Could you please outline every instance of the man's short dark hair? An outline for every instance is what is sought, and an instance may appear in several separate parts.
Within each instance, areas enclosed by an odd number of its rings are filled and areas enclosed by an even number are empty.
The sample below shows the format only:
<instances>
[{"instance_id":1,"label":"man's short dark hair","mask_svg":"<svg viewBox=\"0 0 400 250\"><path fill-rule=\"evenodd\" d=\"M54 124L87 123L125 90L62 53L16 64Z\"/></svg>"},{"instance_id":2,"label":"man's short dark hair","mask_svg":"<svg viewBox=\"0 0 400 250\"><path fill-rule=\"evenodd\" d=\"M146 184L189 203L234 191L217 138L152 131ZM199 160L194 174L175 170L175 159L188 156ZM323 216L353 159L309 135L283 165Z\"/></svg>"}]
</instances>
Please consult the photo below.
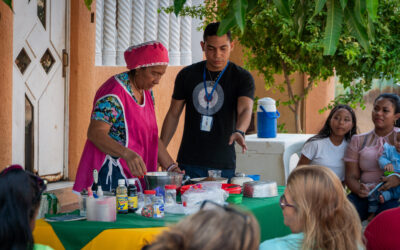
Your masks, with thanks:
<instances>
[{"instance_id":1,"label":"man's short dark hair","mask_svg":"<svg viewBox=\"0 0 400 250\"><path fill-rule=\"evenodd\" d=\"M218 28L220 24L220 22L215 22L213 23L209 23L206 27L203 34L203 41L206 42L207 37L212 36L218 35L217 34ZM231 32L229 29L226 34L228 37L229 41L231 41Z\"/></svg>"}]
</instances>

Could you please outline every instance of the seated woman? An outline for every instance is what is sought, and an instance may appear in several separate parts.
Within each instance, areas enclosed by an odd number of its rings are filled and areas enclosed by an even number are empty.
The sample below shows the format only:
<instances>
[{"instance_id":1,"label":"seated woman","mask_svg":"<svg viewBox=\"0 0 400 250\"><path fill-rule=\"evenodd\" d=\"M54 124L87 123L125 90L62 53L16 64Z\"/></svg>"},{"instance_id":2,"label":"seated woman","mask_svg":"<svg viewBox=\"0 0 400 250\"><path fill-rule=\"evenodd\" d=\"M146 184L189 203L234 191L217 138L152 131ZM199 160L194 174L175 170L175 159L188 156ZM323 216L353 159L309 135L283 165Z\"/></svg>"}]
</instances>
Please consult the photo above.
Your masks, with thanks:
<instances>
[{"instance_id":1,"label":"seated woman","mask_svg":"<svg viewBox=\"0 0 400 250\"><path fill-rule=\"evenodd\" d=\"M187 217L158 236L154 243L143 248L145 250L199 250L203 249L212 250L220 250L224 249L235 250L255 250L259 248L260 234L259 225L253 215L241 212L231 207L223 207L215 203L205 201L202 205L202 209L197 213Z\"/></svg>"},{"instance_id":2,"label":"seated woman","mask_svg":"<svg viewBox=\"0 0 400 250\"><path fill-rule=\"evenodd\" d=\"M399 129L395 127L400 117L400 98L395 94L390 94L386 93L378 96L375 100L372 112L372 120L374 124L374 129L369 132L353 136L345 154L344 160L346 168L345 177L345 183L351 191L348 197L358 211L361 220L367 219L370 213L374 213L378 214L382 211L391 208L397 207L399 204L397 200L391 200L387 202L376 204L377 208L369 206L368 197L369 191L382 180L386 183L379 190L387 190L400 185L400 180L397 176L383 177L383 170L379 168L378 160L383 150L383 145L386 143L394 145L396 141L395 131Z\"/></svg>"},{"instance_id":3,"label":"seated woman","mask_svg":"<svg viewBox=\"0 0 400 250\"><path fill-rule=\"evenodd\" d=\"M288 226L292 232L290 235L265 241L260 245L260 249L327 249L359 249L363 247L361 222L353 205L348 201L342 185L334 172L327 168L322 166L313 166L305 165L295 168L288 178L287 186L280 202L284 219L284 224Z\"/></svg>"},{"instance_id":4,"label":"seated woman","mask_svg":"<svg viewBox=\"0 0 400 250\"><path fill-rule=\"evenodd\" d=\"M318 134L310 138L305 144L301 152L302 153L298 165L320 165L328 167L336 174L341 181L344 181L345 167L343 159L346 148L351 139L352 136L356 134L357 123L355 114L352 108L347 105L336 105L331 111L323 127Z\"/></svg>"},{"instance_id":5,"label":"seated woman","mask_svg":"<svg viewBox=\"0 0 400 250\"><path fill-rule=\"evenodd\" d=\"M35 226L35 222L39 209L42 192L45 190L46 186L41 178L23 170L21 166L17 165L13 165L0 172L0 226L0 249L28 249L43 250L52 249L50 247L38 244L34 244L33 239L32 232Z\"/></svg>"}]
</instances>

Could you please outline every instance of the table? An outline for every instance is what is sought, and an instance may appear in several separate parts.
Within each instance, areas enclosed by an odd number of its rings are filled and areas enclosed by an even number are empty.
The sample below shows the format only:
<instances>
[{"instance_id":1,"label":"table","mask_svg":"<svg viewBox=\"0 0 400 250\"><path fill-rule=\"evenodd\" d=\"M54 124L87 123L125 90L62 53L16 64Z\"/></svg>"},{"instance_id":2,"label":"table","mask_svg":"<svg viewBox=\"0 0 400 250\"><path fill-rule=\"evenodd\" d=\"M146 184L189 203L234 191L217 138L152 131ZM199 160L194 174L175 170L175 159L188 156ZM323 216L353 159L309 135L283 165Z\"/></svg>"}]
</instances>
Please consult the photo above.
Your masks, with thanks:
<instances>
[{"instance_id":1,"label":"table","mask_svg":"<svg viewBox=\"0 0 400 250\"><path fill-rule=\"evenodd\" d=\"M140 249L153 240L156 235L165 230L167 226L177 222L185 216L183 215L173 215L167 214L163 219L147 218L134 214L128 214L124 215L117 215L117 222L99 222L85 221L55 222L47 223L43 219L37 220L37 224L33 233L35 242L53 247L55 249L106 249L110 248L115 249ZM260 225L261 233L260 237L261 241L277 237L285 236L290 233L290 229L283 224L283 218L281 210L279 206L279 196L270 198L243 198L243 202L238 206L244 210L251 211L257 219ZM280 196L283 192L285 187L278 187L278 192Z\"/></svg>"},{"instance_id":2,"label":"table","mask_svg":"<svg viewBox=\"0 0 400 250\"><path fill-rule=\"evenodd\" d=\"M239 145L235 144L236 158L236 172L240 172L248 174L260 174L260 180L271 180L276 181L278 185L286 185L287 178L291 170L296 166L299 159L301 149L304 144L313 134L277 134L277 138L258 138L257 134L247 135L245 139L248 150L243 155L242 149Z\"/></svg>"}]
</instances>

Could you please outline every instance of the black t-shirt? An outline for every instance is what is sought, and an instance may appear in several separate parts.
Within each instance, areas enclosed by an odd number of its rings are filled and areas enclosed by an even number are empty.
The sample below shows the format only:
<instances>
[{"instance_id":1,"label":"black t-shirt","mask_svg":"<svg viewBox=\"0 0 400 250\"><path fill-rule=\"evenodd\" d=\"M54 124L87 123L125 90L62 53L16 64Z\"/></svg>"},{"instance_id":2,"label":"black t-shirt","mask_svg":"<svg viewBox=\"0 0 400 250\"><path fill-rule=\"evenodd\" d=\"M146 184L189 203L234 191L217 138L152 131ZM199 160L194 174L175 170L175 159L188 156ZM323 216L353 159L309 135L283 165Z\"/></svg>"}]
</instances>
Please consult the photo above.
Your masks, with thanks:
<instances>
[{"instance_id":1,"label":"black t-shirt","mask_svg":"<svg viewBox=\"0 0 400 250\"><path fill-rule=\"evenodd\" d=\"M177 100L185 100L186 108L184 130L183 136L177 160L180 164L201 166L222 169L234 169L236 165L236 157L234 148L234 144L228 145L230 136L236 128L237 112L237 101L239 97L246 96L253 99L254 93L254 80L249 72L231 62L230 62L219 80L214 92L207 112L207 105L203 77L206 61L203 61L184 68L178 73L175 83L173 98ZM206 79L207 91L209 95L216 79L221 72L211 72L206 69ZM213 116L213 123L210 132L200 131L201 121L203 115Z\"/></svg>"}]
</instances>

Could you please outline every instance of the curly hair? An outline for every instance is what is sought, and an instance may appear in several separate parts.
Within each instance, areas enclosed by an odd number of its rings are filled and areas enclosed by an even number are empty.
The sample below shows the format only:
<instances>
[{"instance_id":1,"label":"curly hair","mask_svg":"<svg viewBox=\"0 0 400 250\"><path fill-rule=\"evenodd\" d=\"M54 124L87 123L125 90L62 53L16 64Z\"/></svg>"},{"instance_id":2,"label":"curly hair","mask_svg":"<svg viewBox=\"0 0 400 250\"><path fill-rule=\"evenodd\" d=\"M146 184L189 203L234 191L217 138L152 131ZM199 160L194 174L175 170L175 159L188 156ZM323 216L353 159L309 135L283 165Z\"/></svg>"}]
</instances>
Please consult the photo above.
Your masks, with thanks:
<instances>
[{"instance_id":1,"label":"curly hair","mask_svg":"<svg viewBox=\"0 0 400 250\"><path fill-rule=\"evenodd\" d=\"M362 229L360 220L356 210L347 198L341 182L332 170L326 167L309 165L304 165L296 168L289 176L286 190L290 195L296 207L296 211L304 236L302 244L302 249L324 249L328 250L333 249L359 249L360 246L364 246L362 240Z\"/></svg>"}]
</instances>

